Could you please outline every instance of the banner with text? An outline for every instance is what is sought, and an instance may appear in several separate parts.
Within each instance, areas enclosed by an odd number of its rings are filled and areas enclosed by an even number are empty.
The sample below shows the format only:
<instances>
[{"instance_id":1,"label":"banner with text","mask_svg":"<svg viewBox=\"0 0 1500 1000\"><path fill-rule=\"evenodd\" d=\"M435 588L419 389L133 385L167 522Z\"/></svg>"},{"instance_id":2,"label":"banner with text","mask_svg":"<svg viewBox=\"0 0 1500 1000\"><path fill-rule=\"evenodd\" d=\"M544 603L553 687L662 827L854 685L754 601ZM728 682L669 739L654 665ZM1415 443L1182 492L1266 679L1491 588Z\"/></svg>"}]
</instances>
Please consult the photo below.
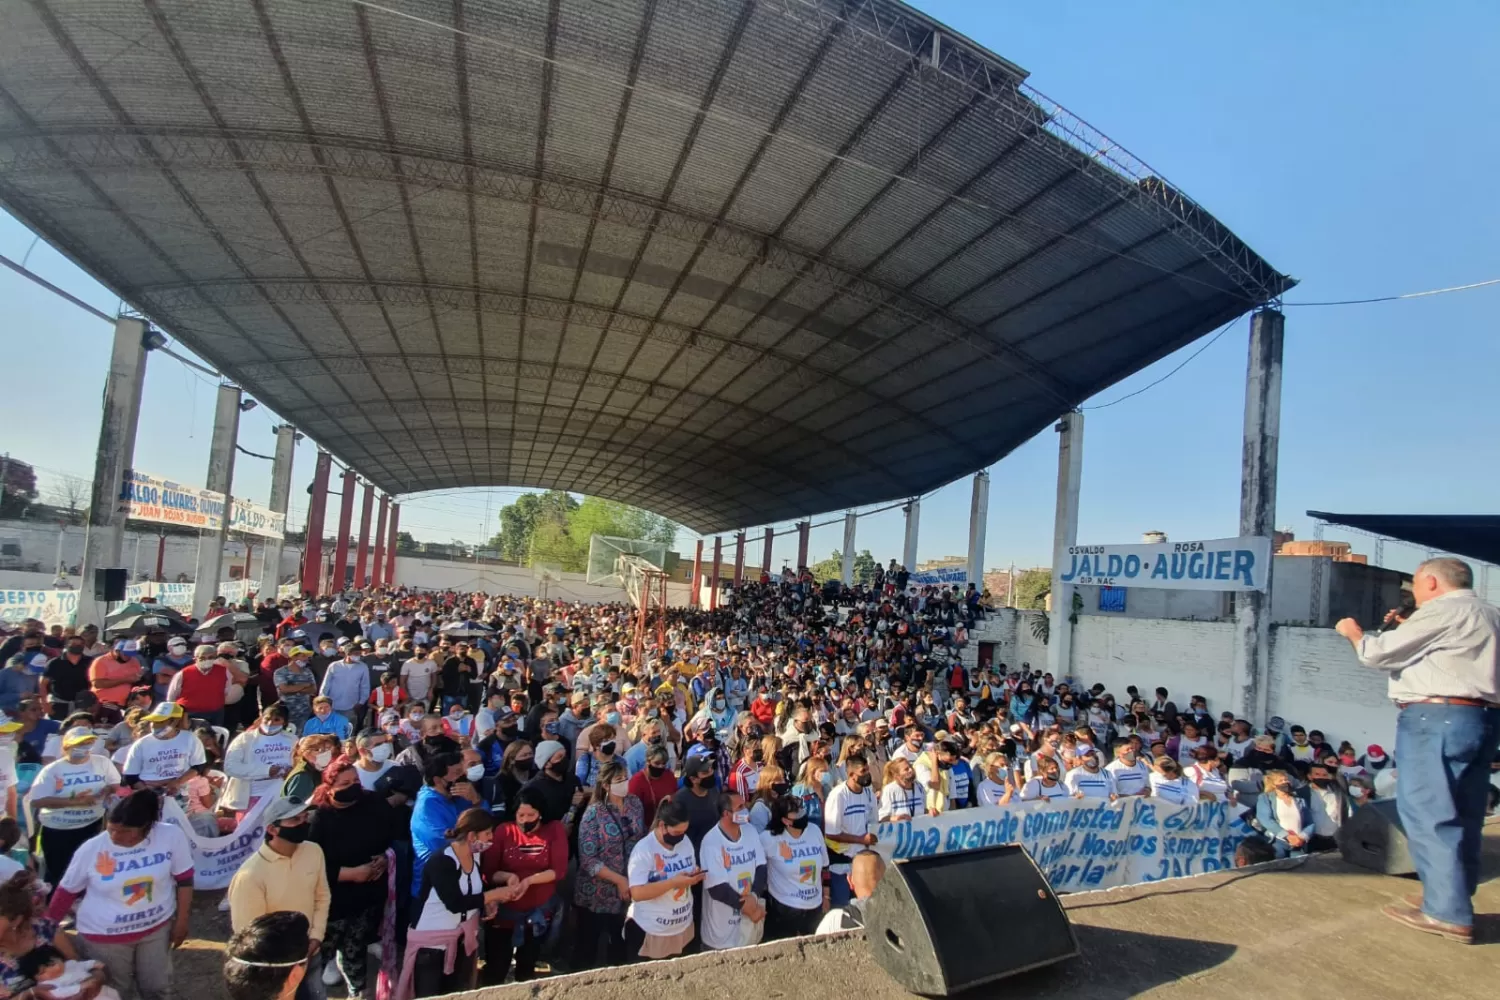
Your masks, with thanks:
<instances>
[{"instance_id":1,"label":"banner with text","mask_svg":"<svg viewBox=\"0 0 1500 1000\"><path fill-rule=\"evenodd\" d=\"M174 524L208 530L218 529L222 523L225 499L223 494L171 481L131 468L125 472L117 510L130 518L160 523Z\"/></svg>"},{"instance_id":2,"label":"banner with text","mask_svg":"<svg viewBox=\"0 0 1500 1000\"><path fill-rule=\"evenodd\" d=\"M214 890L227 888L233 876L243 862L260 847L264 840L265 827L261 820L262 813L272 798L264 798L248 811L232 833L217 837L203 837L194 830L184 811L173 797L163 797L162 815L164 820L180 827L186 834L192 848L195 868L194 890Z\"/></svg>"},{"instance_id":3,"label":"banner with text","mask_svg":"<svg viewBox=\"0 0 1500 1000\"><path fill-rule=\"evenodd\" d=\"M967 582L968 572L967 567L947 567L917 572L910 575L909 583L920 586L925 586L956 583L961 584Z\"/></svg>"},{"instance_id":4,"label":"banner with text","mask_svg":"<svg viewBox=\"0 0 1500 1000\"><path fill-rule=\"evenodd\" d=\"M37 619L49 626L74 624L78 605L78 595L76 590L55 589L51 590L0 590L0 620L8 624L17 624L26 619Z\"/></svg>"},{"instance_id":5,"label":"banner with text","mask_svg":"<svg viewBox=\"0 0 1500 1000\"><path fill-rule=\"evenodd\" d=\"M896 861L1013 843L1023 845L1057 892L1091 890L1192 875L1232 868L1235 848L1252 830L1227 802L1173 806L1157 800L1131 797L1112 803L1101 800L1058 799L963 810L901 822L880 823L876 849Z\"/></svg>"},{"instance_id":6,"label":"banner with text","mask_svg":"<svg viewBox=\"0 0 1500 1000\"><path fill-rule=\"evenodd\" d=\"M1068 548L1060 579L1065 584L1193 590L1235 591L1263 591L1267 587L1271 570L1271 540L1263 535L1200 541L1112 545L1076 545Z\"/></svg>"},{"instance_id":7,"label":"banner with text","mask_svg":"<svg viewBox=\"0 0 1500 1000\"><path fill-rule=\"evenodd\" d=\"M230 530L270 538L284 538L286 514L274 512L269 508L253 502L235 497L231 505Z\"/></svg>"}]
</instances>

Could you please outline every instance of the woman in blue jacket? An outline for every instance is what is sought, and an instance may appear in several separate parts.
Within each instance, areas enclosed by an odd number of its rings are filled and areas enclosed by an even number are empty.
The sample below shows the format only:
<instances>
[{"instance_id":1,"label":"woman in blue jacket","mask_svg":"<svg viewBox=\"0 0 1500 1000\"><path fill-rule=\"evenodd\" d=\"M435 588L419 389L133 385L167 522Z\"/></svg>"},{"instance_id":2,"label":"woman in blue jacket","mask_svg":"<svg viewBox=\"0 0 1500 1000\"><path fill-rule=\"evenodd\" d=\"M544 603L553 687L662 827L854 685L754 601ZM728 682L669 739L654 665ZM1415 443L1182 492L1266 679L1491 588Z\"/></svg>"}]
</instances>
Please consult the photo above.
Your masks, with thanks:
<instances>
[{"instance_id":1,"label":"woman in blue jacket","mask_svg":"<svg viewBox=\"0 0 1500 1000\"><path fill-rule=\"evenodd\" d=\"M1271 840L1278 858L1305 854L1314 826L1310 807L1306 799L1294 792L1286 771L1272 770L1265 773L1263 791L1256 801L1256 820Z\"/></svg>"}]
</instances>

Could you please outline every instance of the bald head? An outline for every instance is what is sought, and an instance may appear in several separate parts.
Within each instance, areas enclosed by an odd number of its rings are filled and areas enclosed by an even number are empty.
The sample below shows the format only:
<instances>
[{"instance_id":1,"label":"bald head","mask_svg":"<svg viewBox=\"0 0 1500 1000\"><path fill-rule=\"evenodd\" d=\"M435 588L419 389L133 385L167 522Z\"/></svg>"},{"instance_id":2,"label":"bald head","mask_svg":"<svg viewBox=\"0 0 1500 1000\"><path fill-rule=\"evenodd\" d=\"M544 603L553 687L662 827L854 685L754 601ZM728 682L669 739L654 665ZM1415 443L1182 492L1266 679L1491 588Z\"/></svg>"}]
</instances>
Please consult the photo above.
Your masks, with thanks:
<instances>
[{"instance_id":1,"label":"bald head","mask_svg":"<svg viewBox=\"0 0 1500 1000\"><path fill-rule=\"evenodd\" d=\"M855 898L866 899L873 895L885 871L885 862L881 855L872 850L864 850L856 854L851 861L849 880Z\"/></svg>"},{"instance_id":2,"label":"bald head","mask_svg":"<svg viewBox=\"0 0 1500 1000\"><path fill-rule=\"evenodd\" d=\"M1423 561L1413 574L1412 590L1415 601L1419 605L1430 599L1455 590L1472 589L1474 577L1471 567L1464 561L1451 557L1439 557Z\"/></svg>"}]
</instances>

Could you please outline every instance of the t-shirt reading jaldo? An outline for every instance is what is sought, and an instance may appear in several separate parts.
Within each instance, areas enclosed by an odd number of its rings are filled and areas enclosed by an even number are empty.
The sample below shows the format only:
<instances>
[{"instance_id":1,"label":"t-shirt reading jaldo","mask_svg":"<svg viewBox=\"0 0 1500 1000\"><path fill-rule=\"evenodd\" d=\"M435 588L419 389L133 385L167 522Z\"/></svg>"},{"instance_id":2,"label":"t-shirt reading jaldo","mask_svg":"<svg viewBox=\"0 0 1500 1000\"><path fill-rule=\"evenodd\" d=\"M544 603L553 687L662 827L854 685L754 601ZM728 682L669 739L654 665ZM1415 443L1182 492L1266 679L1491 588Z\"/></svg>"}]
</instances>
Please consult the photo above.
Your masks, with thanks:
<instances>
[{"instance_id":1,"label":"t-shirt reading jaldo","mask_svg":"<svg viewBox=\"0 0 1500 1000\"><path fill-rule=\"evenodd\" d=\"M758 832L747 824L740 827L739 841L730 841L717 823L704 837L698 851L699 865L706 873L702 900L704 908L700 931L704 944L717 950L741 946L741 923L745 918L730 906L711 897L708 891L717 885L726 884L738 895L752 885L756 868L766 863Z\"/></svg>"},{"instance_id":2,"label":"t-shirt reading jaldo","mask_svg":"<svg viewBox=\"0 0 1500 1000\"><path fill-rule=\"evenodd\" d=\"M685 839L673 848L665 848L653 832L640 840L632 850L628 864L628 879L631 886L645 885L660 882L694 870L697 864L692 843ZM690 889L679 888L649 900L638 900L631 903L627 914L645 933L660 936L674 936L691 927L693 922L693 897Z\"/></svg>"},{"instance_id":3,"label":"t-shirt reading jaldo","mask_svg":"<svg viewBox=\"0 0 1500 1000\"><path fill-rule=\"evenodd\" d=\"M71 893L84 895L77 912L77 930L88 938L115 938L140 935L165 923L175 914L178 877L192 873L194 865L190 843L181 828L166 822L155 822L142 842L130 848L118 847L105 831L87 840L76 853L58 886Z\"/></svg>"}]
</instances>

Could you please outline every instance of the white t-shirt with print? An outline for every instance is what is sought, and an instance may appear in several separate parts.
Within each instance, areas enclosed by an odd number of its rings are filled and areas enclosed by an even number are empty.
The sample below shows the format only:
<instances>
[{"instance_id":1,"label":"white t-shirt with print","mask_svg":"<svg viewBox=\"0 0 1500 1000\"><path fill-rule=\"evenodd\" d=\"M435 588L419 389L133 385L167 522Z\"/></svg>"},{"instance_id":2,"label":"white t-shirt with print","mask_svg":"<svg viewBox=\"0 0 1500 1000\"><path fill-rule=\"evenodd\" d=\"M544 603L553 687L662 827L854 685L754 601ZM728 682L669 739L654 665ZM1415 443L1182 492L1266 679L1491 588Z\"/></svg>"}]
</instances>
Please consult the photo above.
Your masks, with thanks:
<instances>
[{"instance_id":1,"label":"white t-shirt with print","mask_svg":"<svg viewBox=\"0 0 1500 1000\"><path fill-rule=\"evenodd\" d=\"M704 835L698 850L698 866L707 873L703 882L703 913L700 932L704 944L709 948L722 949L736 947L741 944L743 916L731 907L713 898L707 890L714 886L726 884L739 894L752 885L756 867L766 863L759 834L747 824L740 825L739 841L731 841L718 823Z\"/></svg>"},{"instance_id":2,"label":"white t-shirt with print","mask_svg":"<svg viewBox=\"0 0 1500 1000\"><path fill-rule=\"evenodd\" d=\"M83 762L75 764L64 757L45 765L38 773L31 787L30 795L32 799L55 798L68 798L76 794L89 793L96 794L106 787L120 784L120 775L114 764L106 758L90 753ZM93 804L59 808L42 808L37 812L42 825L55 830L72 830L86 827L102 818L107 810L104 802L96 800Z\"/></svg>"},{"instance_id":3,"label":"white t-shirt with print","mask_svg":"<svg viewBox=\"0 0 1500 1000\"><path fill-rule=\"evenodd\" d=\"M1076 795L1081 792L1084 799L1107 799L1116 792L1112 775L1105 769L1091 772L1082 766L1069 771L1062 780L1070 794Z\"/></svg>"},{"instance_id":4,"label":"white t-shirt with print","mask_svg":"<svg viewBox=\"0 0 1500 1000\"><path fill-rule=\"evenodd\" d=\"M143 781L165 781L180 777L193 767L206 763L204 746L195 733L183 730L176 733L169 739L163 740L150 733L130 745L122 773L139 777Z\"/></svg>"},{"instance_id":5,"label":"white t-shirt with print","mask_svg":"<svg viewBox=\"0 0 1500 1000\"><path fill-rule=\"evenodd\" d=\"M1154 772L1149 777L1153 796L1173 805L1186 805L1198 802L1198 786L1184 776L1169 780Z\"/></svg>"},{"instance_id":6,"label":"white t-shirt with print","mask_svg":"<svg viewBox=\"0 0 1500 1000\"><path fill-rule=\"evenodd\" d=\"M1027 780L1022 787L1020 797L1022 801L1065 798L1069 795L1068 789L1062 782L1058 782L1049 787L1043 784L1042 780L1038 777Z\"/></svg>"},{"instance_id":7,"label":"white t-shirt with print","mask_svg":"<svg viewBox=\"0 0 1500 1000\"><path fill-rule=\"evenodd\" d=\"M183 830L168 822L155 822L141 843L125 849L114 844L107 831L96 835L80 846L59 884L62 889L84 896L77 910L77 930L86 936L107 937L137 934L154 929L172 918L176 910L177 876L194 870L191 846Z\"/></svg>"},{"instance_id":8,"label":"white t-shirt with print","mask_svg":"<svg viewBox=\"0 0 1500 1000\"><path fill-rule=\"evenodd\" d=\"M827 863L827 854L821 830L816 823L809 823L799 838L789 830L778 835L767 831L761 833L761 841L768 868L768 890L771 897L786 906L803 910L820 908L822 904L822 872Z\"/></svg>"},{"instance_id":9,"label":"white t-shirt with print","mask_svg":"<svg viewBox=\"0 0 1500 1000\"><path fill-rule=\"evenodd\" d=\"M632 887L664 881L681 874L693 872L697 863L693 845L686 839L672 848L664 847L653 830L641 839L632 850L627 867L628 882ZM649 900L633 900L626 913L645 933L660 936L675 936L693 925L693 897L690 888L679 888Z\"/></svg>"},{"instance_id":10,"label":"white t-shirt with print","mask_svg":"<svg viewBox=\"0 0 1500 1000\"><path fill-rule=\"evenodd\" d=\"M878 818L880 821L909 819L925 815L925 802L923 790L915 785L910 789L903 788L898 782L892 781L881 790Z\"/></svg>"},{"instance_id":11,"label":"white t-shirt with print","mask_svg":"<svg viewBox=\"0 0 1500 1000\"><path fill-rule=\"evenodd\" d=\"M429 658L422 660L413 658L407 660L401 667L400 678L411 700L426 702L432 689L432 681L438 670L437 664Z\"/></svg>"},{"instance_id":12,"label":"white t-shirt with print","mask_svg":"<svg viewBox=\"0 0 1500 1000\"><path fill-rule=\"evenodd\" d=\"M875 793L869 788L854 793L845 781L838 783L828 795L823 808L823 823L826 833L862 836L873 831L878 822ZM858 844L839 843L830 846L830 871L848 874L851 856L864 848Z\"/></svg>"},{"instance_id":13,"label":"white t-shirt with print","mask_svg":"<svg viewBox=\"0 0 1500 1000\"><path fill-rule=\"evenodd\" d=\"M1152 772L1146 764L1138 759L1134 764L1126 764L1123 760L1117 759L1106 766L1105 770L1110 774L1114 782L1116 793L1121 796L1134 795L1149 787Z\"/></svg>"}]
</instances>

